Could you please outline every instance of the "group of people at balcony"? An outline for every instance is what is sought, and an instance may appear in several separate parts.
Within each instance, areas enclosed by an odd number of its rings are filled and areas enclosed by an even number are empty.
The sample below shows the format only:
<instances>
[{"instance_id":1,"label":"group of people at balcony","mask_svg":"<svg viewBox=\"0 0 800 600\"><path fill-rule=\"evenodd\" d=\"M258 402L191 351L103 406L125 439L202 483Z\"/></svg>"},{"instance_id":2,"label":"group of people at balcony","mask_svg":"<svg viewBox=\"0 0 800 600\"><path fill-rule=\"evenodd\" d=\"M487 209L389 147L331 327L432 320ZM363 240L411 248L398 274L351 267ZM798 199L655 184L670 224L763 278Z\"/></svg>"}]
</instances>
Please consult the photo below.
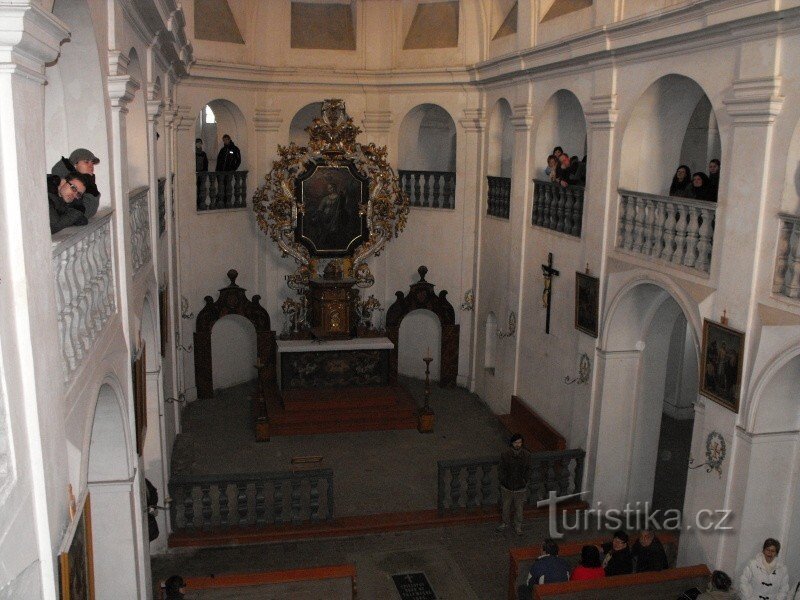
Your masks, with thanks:
<instances>
[{"instance_id":1,"label":"group of people at balcony","mask_svg":"<svg viewBox=\"0 0 800 600\"><path fill-rule=\"evenodd\" d=\"M691 173L691 169L686 165L680 165L677 169L671 183L669 191L669 196L698 199L716 202L718 197L720 166L720 160L715 158L710 161L708 166L709 174L702 172Z\"/></svg>"},{"instance_id":2,"label":"group of people at balcony","mask_svg":"<svg viewBox=\"0 0 800 600\"><path fill-rule=\"evenodd\" d=\"M70 226L88 225L88 221L98 210L100 194L95 181L94 168L100 161L89 149L79 148L71 153L68 158L63 157L52 166L51 173L47 178L50 229L52 234Z\"/></svg>"},{"instance_id":3,"label":"group of people at balcony","mask_svg":"<svg viewBox=\"0 0 800 600\"><path fill-rule=\"evenodd\" d=\"M241 151L235 144L229 134L226 134L222 136L223 145L220 149L217 157L215 171L222 172L236 171L241 163ZM208 172L209 163L207 155L203 148L203 142L202 138L196 138L195 145L196 172Z\"/></svg>"},{"instance_id":4,"label":"group of people at balcony","mask_svg":"<svg viewBox=\"0 0 800 600\"><path fill-rule=\"evenodd\" d=\"M570 185L585 186L586 174L587 157L585 156L580 160L577 155L570 156L564 152L562 146L555 146L552 154L548 156L545 172L551 182L566 187Z\"/></svg>"}]
</instances>

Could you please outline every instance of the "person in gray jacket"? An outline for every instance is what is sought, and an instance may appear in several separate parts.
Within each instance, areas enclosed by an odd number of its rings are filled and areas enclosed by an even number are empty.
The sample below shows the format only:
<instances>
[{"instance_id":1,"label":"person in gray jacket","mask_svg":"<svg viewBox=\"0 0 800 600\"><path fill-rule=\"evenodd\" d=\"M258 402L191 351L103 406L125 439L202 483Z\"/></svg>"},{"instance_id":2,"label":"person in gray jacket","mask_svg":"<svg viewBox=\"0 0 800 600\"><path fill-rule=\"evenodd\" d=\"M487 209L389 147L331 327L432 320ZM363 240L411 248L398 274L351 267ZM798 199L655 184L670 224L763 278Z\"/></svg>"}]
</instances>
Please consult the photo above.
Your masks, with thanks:
<instances>
[{"instance_id":1,"label":"person in gray jacket","mask_svg":"<svg viewBox=\"0 0 800 600\"><path fill-rule=\"evenodd\" d=\"M78 148L72 152L68 158L63 157L52 166L51 173L63 179L70 173L79 173L85 175L87 183L86 190L75 207L82 206L84 210L84 216L88 219L95 215L98 209L100 194L95 181L94 168L100 161L92 152L84 148Z\"/></svg>"},{"instance_id":2,"label":"person in gray jacket","mask_svg":"<svg viewBox=\"0 0 800 600\"><path fill-rule=\"evenodd\" d=\"M49 209L49 219L51 234L56 233L65 227L87 225L88 221L85 215L84 208L80 202L89 182L88 176L76 172L68 174L64 179L54 175L47 176L47 182Z\"/></svg>"}]
</instances>

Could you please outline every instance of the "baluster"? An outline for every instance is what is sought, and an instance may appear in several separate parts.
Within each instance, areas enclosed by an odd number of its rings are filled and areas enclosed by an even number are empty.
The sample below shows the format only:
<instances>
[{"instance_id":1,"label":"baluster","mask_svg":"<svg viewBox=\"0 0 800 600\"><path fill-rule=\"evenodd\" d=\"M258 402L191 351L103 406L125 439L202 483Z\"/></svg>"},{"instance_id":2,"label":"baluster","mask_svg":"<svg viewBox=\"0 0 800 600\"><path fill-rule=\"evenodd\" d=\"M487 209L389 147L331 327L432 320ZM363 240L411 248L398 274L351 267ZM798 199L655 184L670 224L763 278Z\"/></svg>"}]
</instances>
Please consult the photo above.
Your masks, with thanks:
<instances>
[{"instance_id":1,"label":"baluster","mask_svg":"<svg viewBox=\"0 0 800 600\"><path fill-rule=\"evenodd\" d=\"M477 465L468 465L466 469L467 474L466 503L467 508L474 508L480 505L477 496Z\"/></svg>"},{"instance_id":2,"label":"baluster","mask_svg":"<svg viewBox=\"0 0 800 600\"><path fill-rule=\"evenodd\" d=\"M567 188L559 188L555 219L555 226L551 228L557 231L564 232L565 211Z\"/></svg>"},{"instance_id":3,"label":"baluster","mask_svg":"<svg viewBox=\"0 0 800 600\"><path fill-rule=\"evenodd\" d=\"M645 198L635 197L634 238L631 250L637 253L641 253L644 245L645 236L646 202Z\"/></svg>"},{"instance_id":4,"label":"baluster","mask_svg":"<svg viewBox=\"0 0 800 600\"><path fill-rule=\"evenodd\" d=\"M319 477L312 477L310 480L310 499L309 504L310 520L315 521L320 519L320 504Z\"/></svg>"},{"instance_id":5,"label":"baluster","mask_svg":"<svg viewBox=\"0 0 800 600\"><path fill-rule=\"evenodd\" d=\"M688 220L686 234L686 252L683 261L683 265L689 267L694 267L696 263L697 259L696 253L699 236L699 225L698 220L700 209L694 205L688 208Z\"/></svg>"},{"instance_id":6,"label":"baluster","mask_svg":"<svg viewBox=\"0 0 800 600\"><path fill-rule=\"evenodd\" d=\"M425 206L424 199L421 198L420 178L421 174L418 172L413 172L413 176L414 180L413 182L414 198L414 206Z\"/></svg>"},{"instance_id":7,"label":"baluster","mask_svg":"<svg viewBox=\"0 0 800 600\"><path fill-rule=\"evenodd\" d=\"M460 467L451 467L450 497L451 501L451 510L460 507L461 490L460 475Z\"/></svg>"},{"instance_id":8,"label":"baluster","mask_svg":"<svg viewBox=\"0 0 800 600\"><path fill-rule=\"evenodd\" d=\"M426 172L421 172L422 187L422 191L423 205L427 207L432 207L433 205L431 194L431 190L430 183L431 174Z\"/></svg>"},{"instance_id":9,"label":"baluster","mask_svg":"<svg viewBox=\"0 0 800 600\"><path fill-rule=\"evenodd\" d=\"M241 179L240 184L240 206L244 208L247 204L247 183L248 171L241 171L240 174Z\"/></svg>"},{"instance_id":10,"label":"baluster","mask_svg":"<svg viewBox=\"0 0 800 600\"><path fill-rule=\"evenodd\" d=\"M207 196L205 200L207 210L216 209L218 180L218 172L207 172L206 174L208 183L207 188Z\"/></svg>"},{"instance_id":11,"label":"baluster","mask_svg":"<svg viewBox=\"0 0 800 600\"><path fill-rule=\"evenodd\" d=\"M571 234L573 226L573 208L575 200L575 194L573 186L569 186L565 191L564 215L563 222L562 231L566 233Z\"/></svg>"},{"instance_id":12,"label":"baluster","mask_svg":"<svg viewBox=\"0 0 800 600\"><path fill-rule=\"evenodd\" d=\"M405 194L409 199L409 201L412 206L417 206L412 195L411 177L411 173L406 171L400 171L401 181L401 185L403 190Z\"/></svg>"},{"instance_id":13,"label":"baluster","mask_svg":"<svg viewBox=\"0 0 800 600\"><path fill-rule=\"evenodd\" d=\"M655 207L658 203L651 198L646 198L644 208L645 213L644 218L644 238L641 253L649 256L652 248L655 224Z\"/></svg>"},{"instance_id":14,"label":"baluster","mask_svg":"<svg viewBox=\"0 0 800 600\"><path fill-rule=\"evenodd\" d=\"M70 371L74 370L83 358L81 346L79 342L79 317L77 308L79 288L78 285L78 278L76 270L77 266L77 248L75 244L67 250L67 267L66 272L67 284L69 291L69 304L66 308L68 331L69 346L71 351L73 360Z\"/></svg>"},{"instance_id":15,"label":"baluster","mask_svg":"<svg viewBox=\"0 0 800 600\"><path fill-rule=\"evenodd\" d=\"M293 478L290 480L291 490L290 498L291 502L291 519L294 524L303 521L301 511L302 506L301 499L301 488L302 480L298 478Z\"/></svg>"},{"instance_id":16,"label":"baluster","mask_svg":"<svg viewBox=\"0 0 800 600\"><path fill-rule=\"evenodd\" d=\"M196 197L197 209L198 211L207 209L207 203L206 201L208 189L208 172L198 172L196 175Z\"/></svg>"},{"instance_id":17,"label":"baluster","mask_svg":"<svg viewBox=\"0 0 800 600\"><path fill-rule=\"evenodd\" d=\"M211 484L201 484L200 488L201 490L201 507L202 527L205 532L211 529L212 519L213 513L211 493Z\"/></svg>"},{"instance_id":18,"label":"baluster","mask_svg":"<svg viewBox=\"0 0 800 600\"><path fill-rule=\"evenodd\" d=\"M194 487L190 486L181 488L185 493L183 505L184 505L185 527L188 529L195 529L195 522L194 524L195 517L193 491Z\"/></svg>"},{"instance_id":19,"label":"baluster","mask_svg":"<svg viewBox=\"0 0 800 600\"><path fill-rule=\"evenodd\" d=\"M625 220L625 250L633 250L635 239L634 235L637 197L633 196L627 197Z\"/></svg>"},{"instance_id":20,"label":"baluster","mask_svg":"<svg viewBox=\"0 0 800 600\"><path fill-rule=\"evenodd\" d=\"M672 264L682 264L686 249L687 210L688 207L681 205L676 205L676 209L678 213L676 217L675 236L674 240L675 246L675 252L671 260Z\"/></svg>"},{"instance_id":21,"label":"baluster","mask_svg":"<svg viewBox=\"0 0 800 600\"><path fill-rule=\"evenodd\" d=\"M255 522L257 526L264 526L267 522L267 509L265 493L265 483L259 480L255 484Z\"/></svg>"},{"instance_id":22,"label":"baluster","mask_svg":"<svg viewBox=\"0 0 800 600\"><path fill-rule=\"evenodd\" d=\"M170 520L172 524L173 530L186 529L185 516L178 510L183 504L184 500L183 487L176 487L171 484L169 486L169 493L172 498L172 501L169 506Z\"/></svg>"},{"instance_id":23,"label":"baluster","mask_svg":"<svg viewBox=\"0 0 800 600\"><path fill-rule=\"evenodd\" d=\"M800 297L800 223L795 223L790 243L790 256L788 260L788 267L786 275L786 286L785 295L791 298L796 298Z\"/></svg>"},{"instance_id":24,"label":"baluster","mask_svg":"<svg viewBox=\"0 0 800 600\"><path fill-rule=\"evenodd\" d=\"M442 207L443 203L440 198L441 187L440 186L440 179L444 175L440 173L432 173L431 177L433 180L432 203L432 207L437 208Z\"/></svg>"},{"instance_id":25,"label":"baluster","mask_svg":"<svg viewBox=\"0 0 800 600\"><path fill-rule=\"evenodd\" d=\"M582 232L582 216L585 188L581 187L580 188L576 188L575 199L573 206L573 213L572 224L573 222L571 233L574 236L580 237Z\"/></svg>"},{"instance_id":26,"label":"baluster","mask_svg":"<svg viewBox=\"0 0 800 600\"><path fill-rule=\"evenodd\" d=\"M225 172L225 207L230 208L235 206L234 190L235 172Z\"/></svg>"},{"instance_id":27,"label":"baluster","mask_svg":"<svg viewBox=\"0 0 800 600\"><path fill-rule=\"evenodd\" d=\"M780 222L775 267L773 278L772 292L778 294L783 294L786 287L786 278L788 267L788 262L791 248L790 244L792 234L797 224L782 219ZM61 320L60 314L58 319Z\"/></svg>"},{"instance_id":28,"label":"baluster","mask_svg":"<svg viewBox=\"0 0 800 600\"><path fill-rule=\"evenodd\" d=\"M273 501L273 521L277 524L281 524L284 522L283 513L283 485L284 481L280 479L274 480Z\"/></svg>"},{"instance_id":29,"label":"baluster","mask_svg":"<svg viewBox=\"0 0 800 600\"><path fill-rule=\"evenodd\" d=\"M248 524L248 510L247 487L247 482L236 481L234 482L236 497L236 511L238 519L237 520L239 526L244 526Z\"/></svg>"},{"instance_id":30,"label":"baluster","mask_svg":"<svg viewBox=\"0 0 800 600\"><path fill-rule=\"evenodd\" d=\"M538 181L534 180L533 194L533 198L531 216L531 222L532 226L537 224L537 217L540 206L539 196L540 192L540 185Z\"/></svg>"},{"instance_id":31,"label":"baluster","mask_svg":"<svg viewBox=\"0 0 800 600\"><path fill-rule=\"evenodd\" d=\"M663 245L664 228L665 214L663 202L659 201L654 204L654 215L652 236L648 254L656 258L660 257Z\"/></svg>"},{"instance_id":32,"label":"baluster","mask_svg":"<svg viewBox=\"0 0 800 600\"><path fill-rule=\"evenodd\" d=\"M224 528L229 525L229 517L230 513L228 493L228 483L224 482L220 482L218 487L219 491L219 504L220 526Z\"/></svg>"},{"instance_id":33,"label":"baluster","mask_svg":"<svg viewBox=\"0 0 800 600\"><path fill-rule=\"evenodd\" d=\"M504 208L503 215L506 219L510 217L511 190L511 182L510 178L506 178L503 183L504 195L503 194L504 204Z\"/></svg>"},{"instance_id":34,"label":"baluster","mask_svg":"<svg viewBox=\"0 0 800 600\"><path fill-rule=\"evenodd\" d=\"M457 174L448 172L446 175L446 194L445 194L447 201L446 207L450 209L454 209L455 207L456 176Z\"/></svg>"},{"instance_id":35,"label":"baluster","mask_svg":"<svg viewBox=\"0 0 800 600\"><path fill-rule=\"evenodd\" d=\"M664 202L665 217L663 237L664 243L660 257L661 258L667 261L671 261L675 249L673 245L675 235L676 213L675 203L669 201Z\"/></svg>"},{"instance_id":36,"label":"baluster","mask_svg":"<svg viewBox=\"0 0 800 600\"><path fill-rule=\"evenodd\" d=\"M484 464L482 467L481 490L481 505L485 506L489 505L494 494L496 488L493 484L492 479L492 464Z\"/></svg>"},{"instance_id":37,"label":"baluster","mask_svg":"<svg viewBox=\"0 0 800 600\"><path fill-rule=\"evenodd\" d=\"M559 214L560 209L563 214L563 195L561 185L553 185L553 193L551 198L549 216L549 222L544 225L552 230L556 230L558 222Z\"/></svg>"},{"instance_id":38,"label":"baluster","mask_svg":"<svg viewBox=\"0 0 800 600\"><path fill-rule=\"evenodd\" d=\"M237 207L244 206L243 199L241 193L241 172L237 171L233 173L233 191L232 206Z\"/></svg>"}]
</instances>

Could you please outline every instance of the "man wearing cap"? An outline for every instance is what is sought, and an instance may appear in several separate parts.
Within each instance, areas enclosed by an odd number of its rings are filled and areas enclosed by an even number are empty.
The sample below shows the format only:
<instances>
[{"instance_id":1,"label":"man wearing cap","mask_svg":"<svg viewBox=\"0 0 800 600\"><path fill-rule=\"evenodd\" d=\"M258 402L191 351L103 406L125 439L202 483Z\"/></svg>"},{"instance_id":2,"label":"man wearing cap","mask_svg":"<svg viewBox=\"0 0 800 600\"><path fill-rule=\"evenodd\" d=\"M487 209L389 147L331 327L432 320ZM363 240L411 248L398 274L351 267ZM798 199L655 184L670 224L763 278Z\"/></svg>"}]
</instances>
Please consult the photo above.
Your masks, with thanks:
<instances>
[{"instance_id":1,"label":"man wearing cap","mask_svg":"<svg viewBox=\"0 0 800 600\"><path fill-rule=\"evenodd\" d=\"M503 531L509 526L512 500L515 512L514 518L515 530L518 535L522 535L523 506L527 496L527 488L532 466L531 454L523 446L523 436L517 432L511 438L509 443L510 447L502 453L499 468L499 477L502 505L502 522L497 526L497 531Z\"/></svg>"},{"instance_id":2,"label":"man wearing cap","mask_svg":"<svg viewBox=\"0 0 800 600\"><path fill-rule=\"evenodd\" d=\"M86 190L76 207L83 207L85 217L89 218L96 214L99 204L100 193L95 182L94 166L101 161L89 150L84 148L78 148L72 152L68 158L63 157L53 166L51 173L63 179L70 173L79 173L85 175L88 183Z\"/></svg>"}]
</instances>

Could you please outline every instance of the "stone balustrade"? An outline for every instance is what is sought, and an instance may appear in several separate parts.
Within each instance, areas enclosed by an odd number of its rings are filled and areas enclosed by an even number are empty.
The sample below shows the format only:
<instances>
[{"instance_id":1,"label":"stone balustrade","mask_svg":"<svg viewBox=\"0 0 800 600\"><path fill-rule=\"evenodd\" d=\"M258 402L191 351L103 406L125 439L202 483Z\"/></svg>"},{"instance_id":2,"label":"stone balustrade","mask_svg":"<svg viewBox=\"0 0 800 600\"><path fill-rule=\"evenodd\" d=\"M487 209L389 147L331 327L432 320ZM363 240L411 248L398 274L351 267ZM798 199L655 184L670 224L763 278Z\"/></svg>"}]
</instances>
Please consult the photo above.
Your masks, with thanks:
<instances>
[{"instance_id":1,"label":"stone balustrade","mask_svg":"<svg viewBox=\"0 0 800 600\"><path fill-rule=\"evenodd\" d=\"M460 509L476 509L496 506L499 501L499 456L438 461L438 510L440 515ZM538 501L548 498L549 491L555 491L560 496L581 491L581 486L585 451L580 449L558 451L536 452L532 454L532 471L529 481L526 506L535 506Z\"/></svg>"},{"instance_id":2,"label":"stone balustrade","mask_svg":"<svg viewBox=\"0 0 800 600\"><path fill-rule=\"evenodd\" d=\"M534 190L532 214L532 225L549 229L577 237L581 237L584 196L585 188L580 186L571 186L564 187L548 180L534 180Z\"/></svg>"},{"instance_id":3,"label":"stone balustrade","mask_svg":"<svg viewBox=\"0 0 800 600\"><path fill-rule=\"evenodd\" d=\"M244 208L247 204L247 177L248 171L208 172L196 172L197 192L197 210L200 211L236 208Z\"/></svg>"},{"instance_id":4,"label":"stone balustrade","mask_svg":"<svg viewBox=\"0 0 800 600\"><path fill-rule=\"evenodd\" d=\"M511 179L506 177L499 177L487 176L488 184L488 201L487 214L499 218L508 219L510 212L510 203Z\"/></svg>"},{"instance_id":5,"label":"stone balustrade","mask_svg":"<svg viewBox=\"0 0 800 600\"><path fill-rule=\"evenodd\" d=\"M717 202L656 195L620 189L618 224L616 247L622 251L643 256L676 266L685 267L706 275L710 270Z\"/></svg>"},{"instance_id":6,"label":"stone balustrade","mask_svg":"<svg viewBox=\"0 0 800 600\"><path fill-rule=\"evenodd\" d=\"M412 170L398 170L401 188L409 198L410 205L417 207L455 209L456 174L452 172Z\"/></svg>"},{"instance_id":7,"label":"stone balustrade","mask_svg":"<svg viewBox=\"0 0 800 600\"><path fill-rule=\"evenodd\" d=\"M318 469L309 471L257 473L232 475L173 475L169 485L171 518L173 531L206 531L233 528L250 528L276 524L298 524L332 519L334 511L333 484L333 473L331 469Z\"/></svg>"},{"instance_id":8,"label":"stone balustrade","mask_svg":"<svg viewBox=\"0 0 800 600\"><path fill-rule=\"evenodd\" d=\"M69 382L90 351L111 317L116 313L115 280L112 248L111 209L101 209L88 225L78 228L68 228L53 236L52 258L54 267L57 316L65 382Z\"/></svg>"},{"instance_id":9,"label":"stone balustrade","mask_svg":"<svg viewBox=\"0 0 800 600\"><path fill-rule=\"evenodd\" d=\"M773 293L793 299L800 299L800 216L779 213L780 225L775 270L772 289Z\"/></svg>"},{"instance_id":10,"label":"stone balustrade","mask_svg":"<svg viewBox=\"0 0 800 600\"><path fill-rule=\"evenodd\" d=\"M150 236L150 226L148 201L149 187L144 185L129 192L129 211L131 235L130 239L131 249L132 270L135 276L144 265L150 261L152 254Z\"/></svg>"},{"instance_id":11,"label":"stone balustrade","mask_svg":"<svg viewBox=\"0 0 800 600\"><path fill-rule=\"evenodd\" d=\"M159 238L165 233L166 225L166 201L165 197L166 179L167 178L163 177L158 179L158 211L159 233Z\"/></svg>"}]
</instances>

